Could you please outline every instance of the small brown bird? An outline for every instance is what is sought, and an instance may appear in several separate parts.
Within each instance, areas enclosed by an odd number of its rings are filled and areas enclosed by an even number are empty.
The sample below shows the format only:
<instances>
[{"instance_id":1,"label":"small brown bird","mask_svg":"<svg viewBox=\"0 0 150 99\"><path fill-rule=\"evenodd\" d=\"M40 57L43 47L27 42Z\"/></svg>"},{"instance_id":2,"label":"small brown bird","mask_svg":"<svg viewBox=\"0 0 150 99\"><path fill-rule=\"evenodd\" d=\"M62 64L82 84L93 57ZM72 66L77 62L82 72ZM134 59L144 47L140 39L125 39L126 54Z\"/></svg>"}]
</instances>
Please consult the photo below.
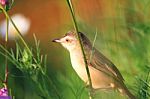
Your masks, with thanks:
<instances>
[{"instance_id":1,"label":"small brown bird","mask_svg":"<svg viewBox=\"0 0 150 99\"><path fill-rule=\"evenodd\" d=\"M94 89L118 89L121 93L125 94L131 99L136 99L134 95L128 90L124 83L124 80L121 74L114 64L101 53L96 49L94 48L93 47L90 41L83 33L79 32L79 33L86 57L90 73L92 85ZM63 37L58 39L54 39L53 42L57 42L59 43L69 51L72 65L73 69L75 70L78 75L84 82L89 84L88 82L88 78L86 70L82 52L79 41L75 32L74 31L70 31ZM93 50L92 57L91 59L91 53Z\"/></svg>"}]
</instances>

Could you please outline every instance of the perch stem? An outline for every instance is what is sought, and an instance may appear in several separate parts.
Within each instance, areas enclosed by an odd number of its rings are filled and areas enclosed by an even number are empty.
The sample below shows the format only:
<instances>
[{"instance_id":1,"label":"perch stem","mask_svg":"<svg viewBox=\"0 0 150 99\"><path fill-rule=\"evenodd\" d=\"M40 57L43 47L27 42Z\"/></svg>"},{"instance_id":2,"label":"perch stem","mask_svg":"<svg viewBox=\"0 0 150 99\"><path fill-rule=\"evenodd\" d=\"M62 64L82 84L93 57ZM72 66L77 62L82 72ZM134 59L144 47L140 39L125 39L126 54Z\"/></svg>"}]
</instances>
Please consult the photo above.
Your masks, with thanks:
<instances>
[{"instance_id":1,"label":"perch stem","mask_svg":"<svg viewBox=\"0 0 150 99\"><path fill-rule=\"evenodd\" d=\"M90 96L91 98L90 99L92 99L93 96L92 95L91 93L93 88L92 85L91 76L90 78L90 73L87 62L86 57L83 46L79 33L79 28L78 30L77 22L75 16L74 10L71 0L67 0L68 5L70 10L71 15L72 15L73 24L78 38L80 44L80 48L81 48L84 60L85 65L88 78L89 84L91 91L90 92Z\"/></svg>"}]
</instances>

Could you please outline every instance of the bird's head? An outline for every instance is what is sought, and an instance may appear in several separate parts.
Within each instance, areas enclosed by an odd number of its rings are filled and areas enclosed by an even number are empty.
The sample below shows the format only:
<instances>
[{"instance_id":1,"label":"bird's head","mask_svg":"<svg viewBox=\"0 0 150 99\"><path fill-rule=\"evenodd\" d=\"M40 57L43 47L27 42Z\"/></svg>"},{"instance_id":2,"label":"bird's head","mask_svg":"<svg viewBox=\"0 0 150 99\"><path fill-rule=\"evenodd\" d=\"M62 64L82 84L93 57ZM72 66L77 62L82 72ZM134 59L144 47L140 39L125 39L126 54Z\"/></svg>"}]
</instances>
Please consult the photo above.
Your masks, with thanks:
<instances>
[{"instance_id":1,"label":"bird's head","mask_svg":"<svg viewBox=\"0 0 150 99\"><path fill-rule=\"evenodd\" d=\"M79 42L75 32L74 31L70 31L66 33L64 37L63 35L63 37L52 40L54 42L60 43L60 44L68 50L70 51L78 47L79 47Z\"/></svg>"}]
</instances>

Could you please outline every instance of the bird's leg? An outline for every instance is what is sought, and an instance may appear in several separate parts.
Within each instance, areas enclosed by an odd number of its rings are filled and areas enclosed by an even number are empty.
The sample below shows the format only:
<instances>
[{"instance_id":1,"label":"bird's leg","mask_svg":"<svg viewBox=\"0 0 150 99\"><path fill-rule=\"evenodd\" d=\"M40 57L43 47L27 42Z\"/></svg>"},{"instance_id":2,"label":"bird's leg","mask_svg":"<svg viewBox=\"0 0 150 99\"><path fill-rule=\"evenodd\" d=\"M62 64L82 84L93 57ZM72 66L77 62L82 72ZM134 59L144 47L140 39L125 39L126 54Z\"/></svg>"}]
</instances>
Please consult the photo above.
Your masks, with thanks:
<instances>
[{"instance_id":1,"label":"bird's leg","mask_svg":"<svg viewBox=\"0 0 150 99\"><path fill-rule=\"evenodd\" d=\"M93 99L96 93L94 92L96 92L95 89L91 88L90 87L89 95L89 99Z\"/></svg>"},{"instance_id":2,"label":"bird's leg","mask_svg":"<svg viewBox=\"0 0 150 99\"><path fill-rule=\"evenodd\" d=\"M95 95L95 91L96 93L95 89L90 87L87 81L85 84L85 86L88 90L89 94L88 92L89 96L89 99L93 99Z\"/></svg>"}]
</instances>

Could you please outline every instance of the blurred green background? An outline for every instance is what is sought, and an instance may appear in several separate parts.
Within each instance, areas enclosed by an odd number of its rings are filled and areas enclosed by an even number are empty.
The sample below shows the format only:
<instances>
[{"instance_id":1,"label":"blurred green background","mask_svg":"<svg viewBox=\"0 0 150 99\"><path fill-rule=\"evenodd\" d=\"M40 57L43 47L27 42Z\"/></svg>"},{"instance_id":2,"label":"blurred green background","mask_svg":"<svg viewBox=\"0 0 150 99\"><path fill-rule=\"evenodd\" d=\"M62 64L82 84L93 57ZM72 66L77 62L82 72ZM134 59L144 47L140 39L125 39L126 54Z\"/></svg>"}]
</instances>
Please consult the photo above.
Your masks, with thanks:
<instances>
[{"instance_id":1,"label":"blurred green background","mask_svg":"<svg viewBox=\"0 0 150 99\"><path fill-rule=\"evenodd\" d=\"M83 0L72 0L74 7L75 11L75 15L77 19L79 30L87 35L90 40L93 41L96 32L97 30L98 35L96 40L95 47L111 60L117 67L120 71L124 78L127 86L136 96L140 97L141 93L140 90L143 90L143 82L147 82L145 83L150 87L148 78L150 59L149 61L150 53L149 49L150 47L150 1L148 0ZM41 54L47 54L47 65L46 67L48 76L52 83L47 82L43 82L46 86L44 90L48 90L47 93L51 96L47 97L42 97L42 93L38 92L30 78L26 77L16 66L9 62L9 83L8 85L11 90L11 92L15 99L88 99L88 90L84 88L84 83L80 79L72 68L70 63L69 54L61 45L57 44L51 42L52 39L63 36L67 31L73 30L73 26L72 19L66 0L15 0L13 8L8 12L10 16L18 13L23 15L30 20L30 29L24 37L26 41L30 48L34 49L34 41L33 34L35 34L37 39L40 40L40 44ZM96 99L119 99L126 98L115 91L109 92L99 92L96 95ZM0 54L0 77L4 79L4 74L5 62L4 57ZM9 48L16 49L15 44L15 40L9 40L8 43ZM1 12L0 17L0 22L2 22L5 18ZM149 93L147 86L142 93ZM4 40L1 36L0 44L4 44ZM146 97L142 99L148 99L149 95L142 94L142 95ZM59 92L60 97L56 96ZM38 83L43 83L39 81Z\"/></svg>"}]
</instances>

